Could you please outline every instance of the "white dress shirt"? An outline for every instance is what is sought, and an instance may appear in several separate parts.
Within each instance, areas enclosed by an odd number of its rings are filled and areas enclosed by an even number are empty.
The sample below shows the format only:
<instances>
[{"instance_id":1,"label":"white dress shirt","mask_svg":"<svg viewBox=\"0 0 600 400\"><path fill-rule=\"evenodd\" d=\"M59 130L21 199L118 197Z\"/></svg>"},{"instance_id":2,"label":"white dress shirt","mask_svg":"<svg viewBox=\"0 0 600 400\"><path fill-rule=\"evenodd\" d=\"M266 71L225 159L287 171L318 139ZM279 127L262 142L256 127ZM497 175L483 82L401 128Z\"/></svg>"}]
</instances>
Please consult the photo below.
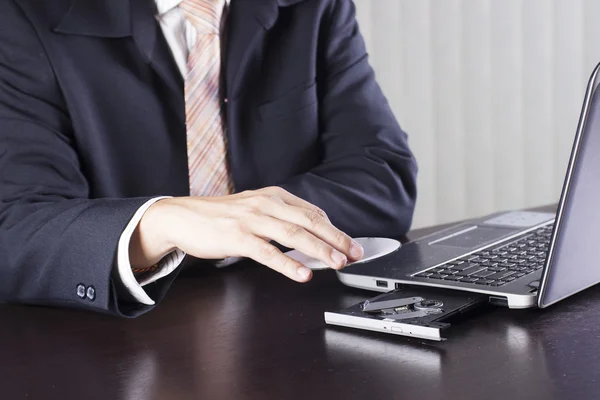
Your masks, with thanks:
<instances>
[{"instance_id":1,"label":"white dress shirt","mask_svg":"<svg viewBox=\"0 0 600 400\"><path fill-rule=\"evenodd\" d=\"M142 278L136 278L132 270L129 257L129 246L132 234L146 211L151 205L166 197L157 197L145 203L134 215L120 237L117 252L117 277L135 300L146 305L154 305L155 303L142 287L170 274L180 265L185 256L184 252L177 249L162 260L157 270L151 273L144 274ZM186 18L178 6L184 0L156 0L157 10L157 20L161 27L164 36L180 72L185 79L188 71L187 66L187 57L197 40L197 32L195 28ZM223 32L227 13L224 11L220 30ZM230 0L226 0L226 10L230 4Z\"/></svg>"}]
</instances>

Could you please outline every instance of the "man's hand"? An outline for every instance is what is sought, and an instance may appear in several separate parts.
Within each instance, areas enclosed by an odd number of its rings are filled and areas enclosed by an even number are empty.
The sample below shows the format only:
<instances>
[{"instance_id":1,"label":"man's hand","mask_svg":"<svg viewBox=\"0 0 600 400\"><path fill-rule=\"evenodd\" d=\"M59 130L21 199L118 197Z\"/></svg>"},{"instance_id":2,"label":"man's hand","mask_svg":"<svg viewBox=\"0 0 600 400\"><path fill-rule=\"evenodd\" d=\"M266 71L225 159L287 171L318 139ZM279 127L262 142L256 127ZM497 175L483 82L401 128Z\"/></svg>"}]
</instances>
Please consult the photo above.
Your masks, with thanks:
<instances>
[{"instance_id":1,"label":"man's hand","mask_svg":"<svg viewBox=\"0 0 600 400\"><path fill-rule=\"evenodd\" d=\"M349 260L359 260L363 254L363 249L347 235L333 226L324 211L278 187L268 188L220 197L182 197L161 200L150 207L140 222L131 240L130 247L130 259L133 267L145 267L154 264L176 247L199 259L221 259L229 257L247 257L267 266L298 282L305 282L311 279L311 271L300 263L286 256L269 241L275 241L287 247L296 249L323 262L334 269L342 269Z\"/></svg>"}]
</instances>

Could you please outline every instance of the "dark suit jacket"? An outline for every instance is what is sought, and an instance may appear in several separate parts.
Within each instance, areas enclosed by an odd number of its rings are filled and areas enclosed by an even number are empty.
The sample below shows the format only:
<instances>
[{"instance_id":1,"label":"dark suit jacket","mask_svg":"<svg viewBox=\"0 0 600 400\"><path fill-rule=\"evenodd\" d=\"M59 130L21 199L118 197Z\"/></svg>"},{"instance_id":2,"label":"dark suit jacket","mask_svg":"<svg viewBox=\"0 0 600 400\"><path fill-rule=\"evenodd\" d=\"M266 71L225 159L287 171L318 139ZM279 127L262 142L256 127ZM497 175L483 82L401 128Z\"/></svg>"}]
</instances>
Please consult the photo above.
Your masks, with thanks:
<instances>
[{"instance_id":1,"label":"dark suit jacket","mask_svg":"<svg viewBox=\"0 0 600 400\"><path fill-rule=\"evenodd\" d=\"M158 195L188 196L188 180L183 82L155 17L154 0L1 0L0 9L0 301L83 308L129 316L138 315L151 307L118 301L111 277L118 239L134 212L147 200ZM400 236L409 229L415 200L416 165L403 134L376 82L356 23L354 4L349 0L233 0L229 14L223 85L227 99L228 152L233 180L237 191L278 185L324 209L333 223L352 236ZM150 295L160 301L176 274L146 287ZM75 291L79 284L96 287L95 301L80 299Z\"/></svg>"}]
</instances>

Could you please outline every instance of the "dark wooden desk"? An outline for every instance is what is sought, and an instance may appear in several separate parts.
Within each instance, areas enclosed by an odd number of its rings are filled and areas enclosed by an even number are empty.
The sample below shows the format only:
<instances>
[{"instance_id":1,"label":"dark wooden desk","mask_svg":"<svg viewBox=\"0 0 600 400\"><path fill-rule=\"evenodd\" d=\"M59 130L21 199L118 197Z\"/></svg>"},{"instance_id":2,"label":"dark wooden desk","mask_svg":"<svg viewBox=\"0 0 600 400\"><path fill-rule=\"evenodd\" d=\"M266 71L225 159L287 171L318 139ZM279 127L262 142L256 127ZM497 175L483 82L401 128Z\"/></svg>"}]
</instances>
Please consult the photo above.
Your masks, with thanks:
<instances>
[{"instance_id":1,"label":"dark wooden desk","mask_svg":"<svg viewBox=\"0 0 600 400\"><path fill-rule=\"evenodd\" d=\"M32 307L0 305L0 399L302 399L502 399L597 399L600 395L600 288L593 288L546 310L513 310L494 308L455 327L451 340L441 343L325 327L323 311L338 309L371 297L372 293L346 288L337 281L333 271L318 271L310 284L298 285L265 268L249 264L222 270L198 269L179 278L163 303L154 311L136 320L122 320L100 315Z\"/></svg>"}]
</instances>

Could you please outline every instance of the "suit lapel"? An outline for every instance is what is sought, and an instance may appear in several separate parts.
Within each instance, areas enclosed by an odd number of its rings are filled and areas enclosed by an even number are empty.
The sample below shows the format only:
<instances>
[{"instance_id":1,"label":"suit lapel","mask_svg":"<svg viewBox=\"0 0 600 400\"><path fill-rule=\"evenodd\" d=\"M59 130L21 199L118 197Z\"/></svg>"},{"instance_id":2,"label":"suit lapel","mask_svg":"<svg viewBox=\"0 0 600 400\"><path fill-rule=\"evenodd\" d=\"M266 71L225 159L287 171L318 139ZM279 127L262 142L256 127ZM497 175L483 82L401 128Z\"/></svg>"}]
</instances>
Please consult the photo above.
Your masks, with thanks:
<instances>
[{"instance_id":1,"label":"suit lapel","mask_svg":"<svg viewBox=\"0 0 600 400\"><path fill-rule=\"evenodd\" d=\"M133 39L136 45L145 59L170 88L181 98L183 107L183 99L184 81L176 65L169 48L165 41L160 30L160 26L155 17L156 12L154 0L131 0L131 31Z\"/></svg>"},{"instance_id":2,"label":"suit lapel","mask_svg":"<svg viewBox=\"0 0 600 400\"><path fill-rule=\"evenodd\" d=\"M164 101L174 110L180 122L185 125L185 113L184 80L173 58L172 53L162 35L161 28L155 17L156 12L154 0L130 0L131 4L131 31L134 42L146 61L163 81L169 89L173 95Z\"/></svg>"},{"instance_id":3,"label":"suit lapel","mask_svg":"<svg viewBox=\"0 0 600 400\"><path fill-rule=\"evenodd\" d=\"M108 38L123 38L132 37L137 48L145 60L156 72L169 88L183 100L183 78L178 70L167 45L162 38L159 25L155 18L155 0L115 0L89 1L73 0L71 6L55 30L57 33Z\"/></svg>"},{"instance_id":4,"label":"suit lapel","mask_svg":"<svg viewBox=\"0 0 600 400\"><path fill-rule=\"evenodd\" d=\"M232 0L227 23L228 28L225 63L225 80L227 97L234 100L239 93L244 74L249 70L249 63L255 59L251 56L256 54L256 49L260 48L267 30L271 28L277 19L279 9L277 0Z\"/></svg>"}]
</instances>

